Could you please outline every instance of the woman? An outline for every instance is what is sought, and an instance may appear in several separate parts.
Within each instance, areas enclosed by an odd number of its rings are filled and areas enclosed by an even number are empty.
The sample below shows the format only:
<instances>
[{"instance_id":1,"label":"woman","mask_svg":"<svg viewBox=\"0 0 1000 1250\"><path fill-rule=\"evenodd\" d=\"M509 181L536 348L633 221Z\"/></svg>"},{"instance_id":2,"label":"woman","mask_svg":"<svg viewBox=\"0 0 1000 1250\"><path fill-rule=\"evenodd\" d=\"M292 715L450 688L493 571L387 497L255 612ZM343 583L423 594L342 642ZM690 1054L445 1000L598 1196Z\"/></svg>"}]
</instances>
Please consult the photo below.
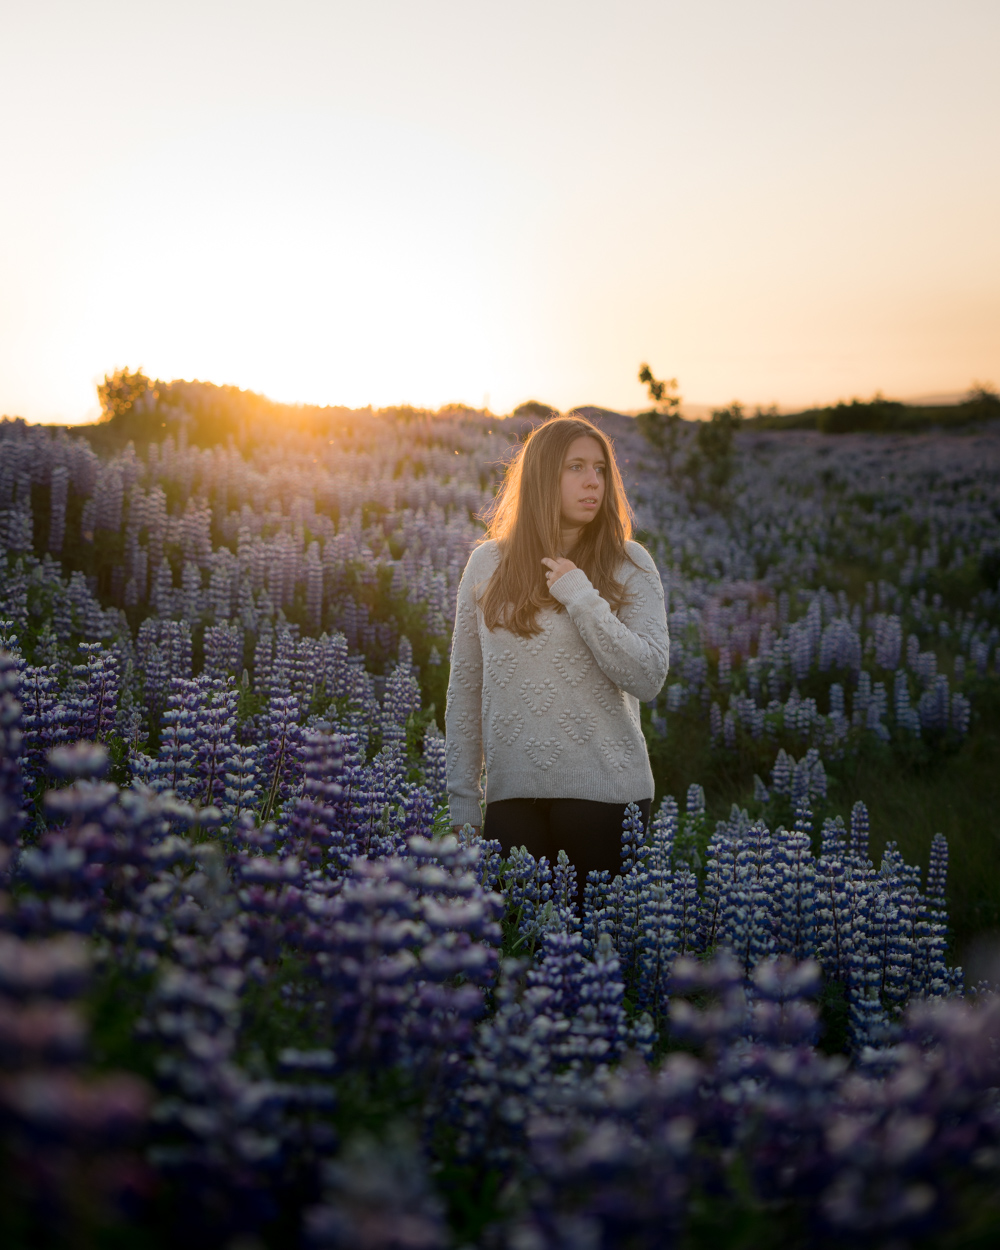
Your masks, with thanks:
<instances>
[{"instance_id":1,"label":"woman","mask_svg":"<svg viewBox=\"0 0 1000 1250\"><path fill-rule=\"evenodd\" d=\"M581 894L589 870L619 870L624 807L636 801L647 824L654 784L640 722L639 703L657 696L668 670L669 645L662 584L650 554L632 539L631 513L610 443L592 423L575 417L553 418L534 430L511 465L490 514L487 539L471 553L459 588L446 710L446 753L450 814L454 827L482 824L480 784L484 760L487 775L485 834L500 841L505 853L518 844L553 861L562 848L576 864Z\"/></svg>"}]
</instances>

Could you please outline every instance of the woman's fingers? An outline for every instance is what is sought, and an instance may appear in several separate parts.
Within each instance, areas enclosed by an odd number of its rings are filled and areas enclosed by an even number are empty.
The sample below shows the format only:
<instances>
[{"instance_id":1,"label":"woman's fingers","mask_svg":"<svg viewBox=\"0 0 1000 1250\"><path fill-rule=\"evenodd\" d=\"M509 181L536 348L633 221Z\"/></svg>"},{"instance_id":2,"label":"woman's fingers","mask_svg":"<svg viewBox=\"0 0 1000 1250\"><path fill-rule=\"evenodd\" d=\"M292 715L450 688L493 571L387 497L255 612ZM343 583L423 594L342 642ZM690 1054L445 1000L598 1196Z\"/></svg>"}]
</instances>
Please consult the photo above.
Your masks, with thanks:
<instances>
[{"instance_id":1,"label":"woman's fingers","mask_svg":"<svg viewBox=\"0 0 1000 1250\"><path fill-rule=\"evenodd\" d=\"M541 557L542 563L547 566L546 579L549 587L565 573L577 567L573 562L566 558L560 557L555 558L545 557Z\"/></svg>"}]
</instances>

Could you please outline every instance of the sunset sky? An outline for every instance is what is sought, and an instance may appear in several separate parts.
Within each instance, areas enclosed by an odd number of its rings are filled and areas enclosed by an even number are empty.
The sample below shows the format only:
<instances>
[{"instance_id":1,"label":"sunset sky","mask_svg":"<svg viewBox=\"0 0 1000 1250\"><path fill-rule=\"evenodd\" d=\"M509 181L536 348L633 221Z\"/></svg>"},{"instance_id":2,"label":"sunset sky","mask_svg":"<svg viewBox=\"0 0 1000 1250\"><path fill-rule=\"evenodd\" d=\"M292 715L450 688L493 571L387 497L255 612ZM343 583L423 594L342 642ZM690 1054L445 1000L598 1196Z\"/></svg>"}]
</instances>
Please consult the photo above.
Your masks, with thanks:
<instances>
[{"instance_id":1,"label":"sunset sky","mask_svg":"<svg viewBox=\"0 0 1000 1250\"><path fill-rule=\"evenodd\" d=\"M1000 383L1000 4L995 0L726 0L503 0L261 0L5 2L0 9L0 414L76 422L96 415L95 381L118 365L143 366L150 375L234 383L288 401L357 405L469 403L503 413L524 399L635 409L644 399L635 373L645 359L693 402L802 405L882 391L896 398L965 390L973 380Z\"/></svg>"}]
</instances>

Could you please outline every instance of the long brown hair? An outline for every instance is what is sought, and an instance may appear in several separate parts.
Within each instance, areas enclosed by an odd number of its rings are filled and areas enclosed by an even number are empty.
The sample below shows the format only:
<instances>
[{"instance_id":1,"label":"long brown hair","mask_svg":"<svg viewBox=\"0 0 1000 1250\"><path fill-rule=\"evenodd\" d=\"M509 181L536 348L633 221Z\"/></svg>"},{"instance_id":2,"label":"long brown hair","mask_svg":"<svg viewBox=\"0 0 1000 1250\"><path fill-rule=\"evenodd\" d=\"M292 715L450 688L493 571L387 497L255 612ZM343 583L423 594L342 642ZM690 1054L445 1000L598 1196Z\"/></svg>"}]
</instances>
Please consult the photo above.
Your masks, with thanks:
<instances>
[{"instance_id":1,"label":"long brown hair","mask_svg":"<svg viewBox=\"0 0 1000 1250\"><path fill-rule=\"evenodd\" d=\"M509 465L498 494L485 516L488 524L486 540L497 540L500 560L479 602L488 628L503 627L525 638L540 633L536 613L544 606L565 610L549 593L541 558L558 554L561 510L561 475L567 447L577 438L588 435L600 444L605 462L605 492L597 515L585 525L570 556L616 612L626 602L625 588L615 575L624 560L634 564L625 547L633 533L633 518L610 441L587 419L572 417L554 417L533 430Z\"/></svg>"}]
</instances>

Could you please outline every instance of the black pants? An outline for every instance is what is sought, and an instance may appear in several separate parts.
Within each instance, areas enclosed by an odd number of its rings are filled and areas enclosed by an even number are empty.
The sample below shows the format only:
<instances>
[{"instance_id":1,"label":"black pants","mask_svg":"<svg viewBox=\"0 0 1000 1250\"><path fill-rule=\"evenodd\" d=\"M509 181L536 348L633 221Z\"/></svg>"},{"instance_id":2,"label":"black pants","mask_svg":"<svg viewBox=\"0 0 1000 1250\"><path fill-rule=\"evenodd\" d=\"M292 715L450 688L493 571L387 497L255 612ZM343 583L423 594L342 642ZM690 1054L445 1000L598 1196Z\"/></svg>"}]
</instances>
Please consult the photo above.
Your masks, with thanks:
<instances>
[{"instance_id":1,"label":"black pants","mask_svg":"<svg viewBox=\"0 0 1000 1250\"><path fill-rule=\"evenodd\" d=\"M536 858L545 856L554 864L561 849L565 851L577 870L578 891L581 902L588 871L607 869L613 877L621 871L622 826L627 804L606 803L577 799L539 799L515 798L486 804L484 837L499 840L506 855L513 846L524 846ZM643 829L648 828L651 799L636 802L642 816Z\"/></svg>"}]
</instances>

